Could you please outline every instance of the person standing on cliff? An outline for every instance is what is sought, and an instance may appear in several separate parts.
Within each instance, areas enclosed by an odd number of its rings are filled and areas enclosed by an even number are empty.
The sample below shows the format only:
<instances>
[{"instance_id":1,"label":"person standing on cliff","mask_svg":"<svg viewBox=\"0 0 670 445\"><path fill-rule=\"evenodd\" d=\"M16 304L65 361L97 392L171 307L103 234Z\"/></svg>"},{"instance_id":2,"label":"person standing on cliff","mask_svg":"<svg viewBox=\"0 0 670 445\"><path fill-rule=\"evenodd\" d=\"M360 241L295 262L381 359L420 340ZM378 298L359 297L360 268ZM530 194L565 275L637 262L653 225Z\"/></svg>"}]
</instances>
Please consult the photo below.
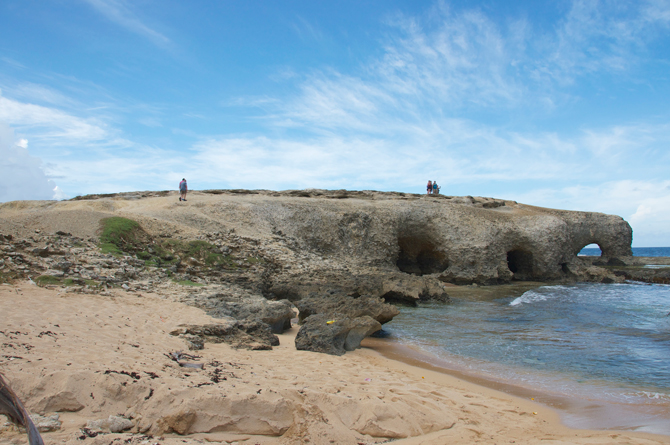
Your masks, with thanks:
<instances>
[{"instance_id":1,"label":"person standing on cliff","mask_svg":"<svg viewBox=\"0 0 670 445\"><path fill-rule=\"evenodd\" d=\"M439 194L439 187L436 181L433 181L432 192L434 194Z\"/></svg>"},{"instance_id":2,"label":"person standing on cliff","mask_svg":"<svg viewBox=\"0 0 670 445\"><path fill-rule=\"evenodd\" d=\"M427 194L431 194L433 189L432 183L429 179L427 185Z\"/></svg>"},{"instance_id":3,"label":"person standing on cliff","mask_svg":"<svg viewBox=\"0 0 670 445\"><path fill-rule=\"evenodd\" d=\"M186 196L188 188L187 187L187 182L185 178L183 178L181 182L179 184L180 196L179 201L186 201Z\"/></svg>"}]
</instances>

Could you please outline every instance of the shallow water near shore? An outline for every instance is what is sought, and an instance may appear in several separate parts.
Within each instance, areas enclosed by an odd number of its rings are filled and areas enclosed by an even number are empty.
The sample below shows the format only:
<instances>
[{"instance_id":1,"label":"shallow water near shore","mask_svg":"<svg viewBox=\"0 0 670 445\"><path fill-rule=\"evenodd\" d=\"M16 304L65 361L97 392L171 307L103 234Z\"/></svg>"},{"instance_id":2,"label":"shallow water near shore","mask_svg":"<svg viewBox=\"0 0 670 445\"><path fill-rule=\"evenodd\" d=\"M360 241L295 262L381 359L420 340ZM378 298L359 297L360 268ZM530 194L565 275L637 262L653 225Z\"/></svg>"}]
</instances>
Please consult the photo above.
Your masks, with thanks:
<instances>
[{"instance_id":1,"label":"shallow water near shore","mask_svg":"<svg viewBox=\"0 0 670 445\"><path fill-rule=\"evenodd\" d=\"M546 286L530 283L506 286L450 288L451 304L429 303L416 308L401 308L401 314L383 328L388 337L424 353L422 360L432 365L513 388L510 392L523 392L524 396L536 393L538 400L562 410L564 423L572 427L629 429L670 435L670 286L629 283L623 284L584 284Z\"/></svg>"}]
</instances>

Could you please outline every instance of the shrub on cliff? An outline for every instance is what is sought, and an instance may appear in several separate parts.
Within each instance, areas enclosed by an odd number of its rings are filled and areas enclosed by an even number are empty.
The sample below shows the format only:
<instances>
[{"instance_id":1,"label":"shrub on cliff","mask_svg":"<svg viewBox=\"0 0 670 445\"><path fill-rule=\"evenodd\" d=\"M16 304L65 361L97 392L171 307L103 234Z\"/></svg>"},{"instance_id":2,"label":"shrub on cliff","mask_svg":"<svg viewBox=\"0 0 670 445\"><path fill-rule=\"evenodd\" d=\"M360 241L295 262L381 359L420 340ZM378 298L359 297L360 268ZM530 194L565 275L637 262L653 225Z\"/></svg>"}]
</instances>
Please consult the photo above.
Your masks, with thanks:
<instances>
[{"instance_id":1,"label":"shrub on cliff","mask_svg":"<svg viewBox=\"0 0 670 445\"><path fill-rule=\"evenodd\" d=\"M140 241L141 235L146 235L137 222L128 218L118 217L110 217L101 220L101 224L100 247L103 253L122 254L124 252L131 252L136 250L136 246Z\"/></svg>"}]
</instances>

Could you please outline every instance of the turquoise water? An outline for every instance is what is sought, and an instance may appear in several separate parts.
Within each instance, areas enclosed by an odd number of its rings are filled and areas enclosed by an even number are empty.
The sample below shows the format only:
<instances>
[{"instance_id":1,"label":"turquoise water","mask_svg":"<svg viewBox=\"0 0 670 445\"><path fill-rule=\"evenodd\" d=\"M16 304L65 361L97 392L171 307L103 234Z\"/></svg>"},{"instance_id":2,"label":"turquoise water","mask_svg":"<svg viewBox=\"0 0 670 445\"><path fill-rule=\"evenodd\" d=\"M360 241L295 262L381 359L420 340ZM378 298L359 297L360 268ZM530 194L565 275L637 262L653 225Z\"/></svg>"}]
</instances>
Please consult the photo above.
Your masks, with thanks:
<instances>
[{"instance_id":1,"label":"turquoise water","mask_svg":"<svg viewBox=\"0 0 670 445\"><path fill-rule=\"evenodd\" d=\"M624 416L614 424L584 423L590 427L623 427L670 434L670 286L641 284L586 284L543 286L527 290L504 286L474 289L470 292L453 292L451 304L429 303L416 308L401 308L401 314L383 328L389 336L409 344L437 358L454 370L496 381L536 390L543 393L589 403L593 406L616 407ZM652 408L653 414L641 414L640 407ZM625 414L630 407L632 415Z\"/></svg>"},{"instance_id":2,"label":"turquoise water","mask_svg":"<svg viewBox=\"0 0 670 445\"><path fill-rule=\"evenodd\" d=\"M666 257L670 256L670 247L632 247L633 256L648 257ZM599 247L584 247L579 253L579 255L594 256L601 256L601 251Z\"/></svg>"}]
</instances>

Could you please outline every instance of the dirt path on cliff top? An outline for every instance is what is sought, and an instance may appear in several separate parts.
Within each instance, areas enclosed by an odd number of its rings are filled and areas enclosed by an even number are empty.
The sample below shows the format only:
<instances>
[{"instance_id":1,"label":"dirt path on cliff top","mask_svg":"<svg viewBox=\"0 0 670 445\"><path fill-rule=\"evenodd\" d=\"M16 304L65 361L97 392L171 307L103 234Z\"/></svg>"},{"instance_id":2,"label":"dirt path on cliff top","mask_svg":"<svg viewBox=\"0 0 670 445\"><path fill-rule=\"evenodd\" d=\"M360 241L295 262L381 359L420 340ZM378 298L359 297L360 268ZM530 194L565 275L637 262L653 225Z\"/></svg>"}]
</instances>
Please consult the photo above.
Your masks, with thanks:
<instances>
[{"instance_id":1,"label":"dirt path on cliff top","mask_svg":"<svg viewBox=\"0 0 670 445\"><path fill-rule=\"evenodd\" d=\"M168 196L133 199L115 198L57 202L49 201L24 201L12 202L0 205L0 231L24 238L34 235L37 230L51 234L62 231L84 239L95 237L99 234L100 220L112 216L122 216L139 221L145 230L155 235L193 237L203 232L220 231L233 229L241 235L250 234L258 235L263 232L258 230L259 221L253 221L248 212L249 204L268 198L255 195L224 196L193 192L189 201L185 203L177 201L178 195L175 191Z\"/></svg>"},{"instance_id":2,"label":"dirt path on cliff top","mask_svg":"<svg viewBox=\"0 0 670 445\"><path fill-rule=\"evenodd\" d=\"M407 206L409 202L429 208L435 206L447 206L457 212L464 207L481 206L486 203L503 201L490 198L452 197L430 197L389 192L355 192L346 199L337 199L339 191L332 192L327 196L316 195L307 197L293 192L222 192L218 193L190 192L187 203L178 201L179 194L175 192L134 192L105 197L64 201L17 201L0 204L0 231L20 237L29 237L39 230L51 234L61 231L86 239L97 236L100 220L110 216L122 216L134 219L141 223L145 230L154 235L192 237L204 232L224 231L234 229L240 236L271 237L272 231L268 221L287 208L313 203L323 209L346 209L352 211L386 207L390 211L397 206ZM499 216L551 213L555 210L527 206L504 200L506 204L494 209L482 209L488 218Z\"/></svg>"}]
</instances>

